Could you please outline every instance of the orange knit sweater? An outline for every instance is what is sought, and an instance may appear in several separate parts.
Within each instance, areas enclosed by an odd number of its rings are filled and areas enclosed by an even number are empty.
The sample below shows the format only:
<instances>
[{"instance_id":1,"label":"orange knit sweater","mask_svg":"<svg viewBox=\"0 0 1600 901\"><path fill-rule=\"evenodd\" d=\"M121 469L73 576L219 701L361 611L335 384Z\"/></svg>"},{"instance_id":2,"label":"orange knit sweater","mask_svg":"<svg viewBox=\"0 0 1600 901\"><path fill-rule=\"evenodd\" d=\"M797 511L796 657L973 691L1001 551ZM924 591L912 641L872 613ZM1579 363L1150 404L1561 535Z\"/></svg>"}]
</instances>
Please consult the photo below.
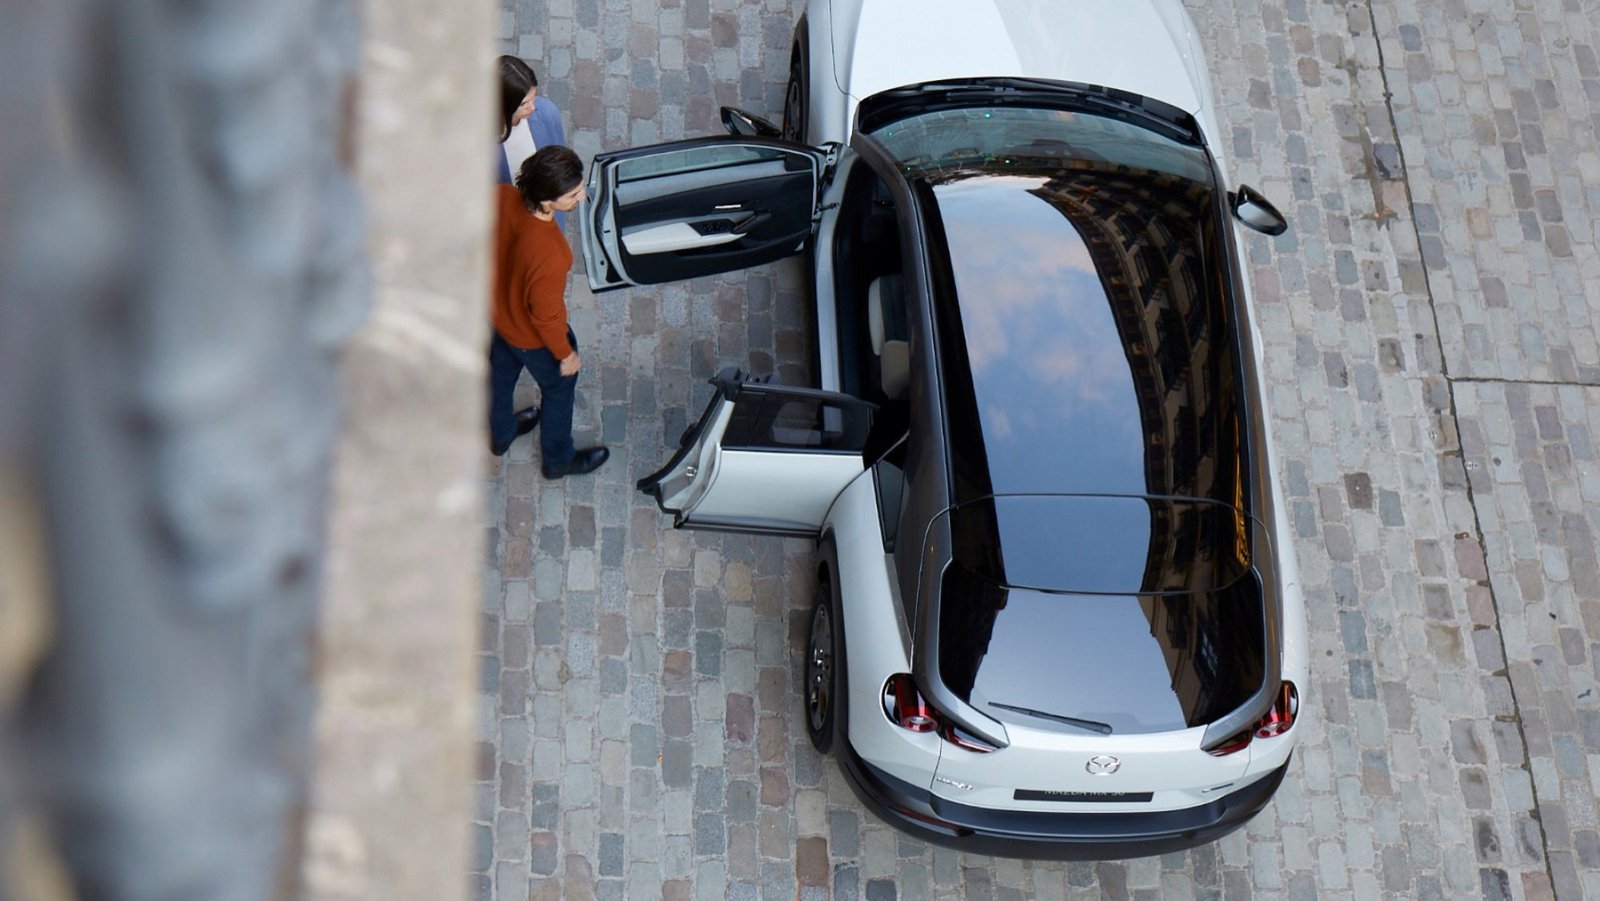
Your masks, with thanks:
<instances>
[{"instance_id":1,"label":"orange knit sweater","mask_svg":"<svg viewBox=\"0 0 1600 901\"><path fill-rule=\"evenodd\" d=\"M516 188L504 183L496 186L497 212L490 320L495 330L508 344L525 349L546 348L560 361L574 352L567 338L567 310L564 298L567 278L574 256L564 235L556 222L539 219L527 210Z\"/></svg>"}]
</instances>

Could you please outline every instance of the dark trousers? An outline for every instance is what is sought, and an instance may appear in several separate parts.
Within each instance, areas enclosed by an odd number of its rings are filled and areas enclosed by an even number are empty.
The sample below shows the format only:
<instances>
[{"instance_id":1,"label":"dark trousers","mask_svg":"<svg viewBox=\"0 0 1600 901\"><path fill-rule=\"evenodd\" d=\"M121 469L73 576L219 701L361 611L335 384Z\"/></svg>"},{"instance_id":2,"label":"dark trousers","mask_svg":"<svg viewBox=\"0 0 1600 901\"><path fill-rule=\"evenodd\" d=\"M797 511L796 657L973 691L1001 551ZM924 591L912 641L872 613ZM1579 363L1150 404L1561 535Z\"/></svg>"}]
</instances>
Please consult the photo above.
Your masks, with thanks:
<instances>
[{"instance_id":1,"label":"dark trousers","mask_svg":"<svg viewBox=\"0 0 1600 901\"><path fill-rule=\"evenodd\" d=\"M562 377L559 372L559 362L546 348L524 349L511 345L496 333L493 337L490 350L490 397L489 420L492 440L498 445L509 443L516 430L513 391L523 369L527 370L541 388L541 414L538 426L542 465L547 468L565 466L573 458L575 451L572 435L572 423L577 375ZM569 328L568 337L576 353L577 343Z\"/></svg>"}]
</instances>

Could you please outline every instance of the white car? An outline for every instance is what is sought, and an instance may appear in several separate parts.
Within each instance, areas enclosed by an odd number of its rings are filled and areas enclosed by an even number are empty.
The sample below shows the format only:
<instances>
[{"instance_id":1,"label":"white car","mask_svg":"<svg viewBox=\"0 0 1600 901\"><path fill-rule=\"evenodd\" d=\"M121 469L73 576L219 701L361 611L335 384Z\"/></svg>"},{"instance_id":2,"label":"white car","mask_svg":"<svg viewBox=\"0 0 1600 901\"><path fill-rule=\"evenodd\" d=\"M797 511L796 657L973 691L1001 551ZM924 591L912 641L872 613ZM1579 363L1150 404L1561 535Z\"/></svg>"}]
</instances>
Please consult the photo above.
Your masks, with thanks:
<instances>
[{"instance_id":1,"label":"white car","mask_svg":"<svg viewBox=\"0 0 1600 901\"><path fill-rule=\"evenodd\" d=\"M1180 0L812 0L796 31L783 128L724 109L731 135L609 153L594 160L581 225L590 285L597 291L704 276L808 251L815 296L817 386L783 386L726 369L706 410L665 468L638 483L680 526L815 538L818 575L802 698L815 747L834 751L856 792L887 821L934 842L1010 857L1118 858L1162 853L1213 840L1240 826L1267 803L1287 771L1308 664L1301 592L1275 471L1256 332L1233 223L1277 235L1285 219L1251 188L1229 184L1202 54Z\"/></svg>"}]
</instances>

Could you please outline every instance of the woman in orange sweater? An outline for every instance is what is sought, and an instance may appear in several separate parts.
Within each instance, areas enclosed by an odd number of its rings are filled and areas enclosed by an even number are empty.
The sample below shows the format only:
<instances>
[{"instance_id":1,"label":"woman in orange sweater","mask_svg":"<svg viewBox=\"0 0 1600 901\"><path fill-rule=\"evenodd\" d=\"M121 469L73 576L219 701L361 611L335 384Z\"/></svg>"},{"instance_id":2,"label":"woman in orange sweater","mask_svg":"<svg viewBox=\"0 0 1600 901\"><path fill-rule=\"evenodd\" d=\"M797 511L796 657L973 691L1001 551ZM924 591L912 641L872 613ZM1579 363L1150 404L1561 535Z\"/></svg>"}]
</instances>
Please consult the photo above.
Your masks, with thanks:
<instances>
[{"instance_id":1,"label":"woman in orange sweater","mask_svg":"<svg viewBox=\"0 0 1600 901\"><path fill-rule=\"evenodd\" d=\"M574 255L555 219L555 213L573 211L584 198L581 158L565 146L541 147L521 165L514 185L497 185L497 218L491 313L494 333L490 355L490 408L491 452L501 456L519 435L531 430L533 423L513 412L513 391L523 368L540 384L543 408L536 416L539 424L542 474L550 479L590 472L605 462L610 452L603 446L575 450L571 432L576 379L581 366L574 336L568 324L565 290Z\"/></svg>"}]
</instances>

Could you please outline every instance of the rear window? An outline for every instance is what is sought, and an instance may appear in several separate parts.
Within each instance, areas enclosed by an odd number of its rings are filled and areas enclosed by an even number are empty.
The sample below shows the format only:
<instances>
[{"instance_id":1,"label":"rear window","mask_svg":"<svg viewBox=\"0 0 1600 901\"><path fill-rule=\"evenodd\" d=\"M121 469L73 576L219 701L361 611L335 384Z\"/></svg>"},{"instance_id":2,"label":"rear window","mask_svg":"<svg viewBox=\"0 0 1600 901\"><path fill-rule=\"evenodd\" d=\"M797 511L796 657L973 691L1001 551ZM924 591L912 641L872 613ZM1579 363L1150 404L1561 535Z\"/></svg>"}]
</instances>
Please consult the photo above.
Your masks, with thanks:
<instances>
[{"instance_id":1,"label":"rear window","mask_svg":"<svg viewBox=\"0 0 1600 901\"><path fill-rule=\"evenodd\" d=\"M945 571L939 622L939 674L946 686L966 703L996 719L1038 729L1084 734L1084 730L1047 717L1018 712L1023 709L1105 725L1114 735L1165 732L1206 725L1243 704L1262 683L1264 632L1260 583L1252 573L1220 591L1165 595L1080 595L1005 588L955 563Z\"/></svg>"}]
</instances>

